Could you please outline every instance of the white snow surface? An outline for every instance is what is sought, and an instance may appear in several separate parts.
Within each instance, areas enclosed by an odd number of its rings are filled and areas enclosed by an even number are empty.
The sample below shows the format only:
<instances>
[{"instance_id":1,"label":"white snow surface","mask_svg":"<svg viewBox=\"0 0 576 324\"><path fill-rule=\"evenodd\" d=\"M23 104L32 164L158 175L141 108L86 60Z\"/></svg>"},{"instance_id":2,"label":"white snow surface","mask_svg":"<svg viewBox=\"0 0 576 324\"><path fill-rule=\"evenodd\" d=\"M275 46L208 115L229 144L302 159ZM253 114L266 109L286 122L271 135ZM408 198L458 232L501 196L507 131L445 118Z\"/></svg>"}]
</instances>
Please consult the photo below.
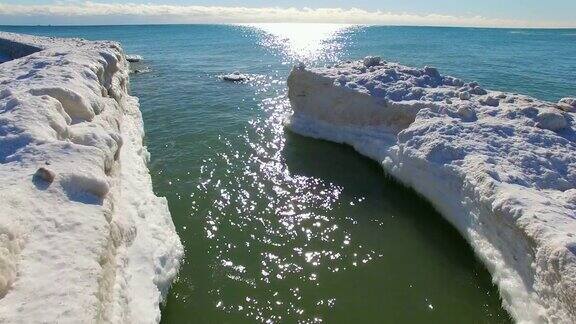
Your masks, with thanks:
<instances>
[{"instance_id":1,"label":"white snow surface","mask_svg":"<svg viewBox=\"0 0 576 324\"><path fill-rule=\"evenodd\" d=\"M417 69L383 61L375 56L360 61L344 63L329 67L308 69L302 65L294 68L288 80L289 96L293 112L286 125L298 134L351 145L359 152L379 162L390 175L428 199L443 216L460 231L489 270L500 292L504 306L518 323L575 323L576 319L576 169L575 99L566 98L557 103L544 102L524 95L485 90L476 83L466 83L458 79L442 75L434 68Z\"/></svg>"},{"instance_id":2,"label":"white snow surface","mask_svg":"<svg viewBox=\"0 0 576 324\"><path fill-rule=\"evenodd\" d=\"M160 319L159 307L178 271L183 250L170 216L166 200L155 196L147 166L149 155L142 141L144 133L138 99L129 95L128 63L120 46L112 42L92 42L80 39L61 39L37 37L0 32L0 50L13 59L0 66L0 323L157 323Z\"/></svg>"}]
</instances>

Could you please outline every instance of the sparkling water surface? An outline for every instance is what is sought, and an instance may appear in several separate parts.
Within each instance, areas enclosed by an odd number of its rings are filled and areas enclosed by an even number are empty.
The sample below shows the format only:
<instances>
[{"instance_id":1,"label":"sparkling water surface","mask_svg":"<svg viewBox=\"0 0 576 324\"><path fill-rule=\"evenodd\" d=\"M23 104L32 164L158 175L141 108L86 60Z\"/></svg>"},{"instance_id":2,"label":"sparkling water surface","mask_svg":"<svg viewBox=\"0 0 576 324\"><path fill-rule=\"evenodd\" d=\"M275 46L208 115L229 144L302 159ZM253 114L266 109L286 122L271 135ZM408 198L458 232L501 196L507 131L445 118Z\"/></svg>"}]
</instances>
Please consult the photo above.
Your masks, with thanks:
<instances>
[{"instance_id":1,"label":"sparkling water surface","mask_svg":"<svg viewBox=\"0 0 576 324\"><path fill-rule=\"evenodd\" d=\"M143 55L151 72L131 76L132 93L139 97L146 128L147 144L152 156L150 167L157 195L167 196L174 221L186 249L186 260L163 309L163 323L252 323L256 322L399 323L503 323L510 322L488 274L461 236L424 200L386 176L378 164L360 156L346 146L305 138L285 130L281 122L290 111L285 81L292 65L300 60L314 66L372 55L414 66L432 65L449 74L468 80L479 80L483 87L524 93L549 101L576 94L575 30L532 30L354 26L294 24L263 24L236 26L215 25L167 26L40 27L0 27L1 30L52 36L70 36L121 41L127 53ZM236 71L249 74L252 80L244 84L224 83L218 76Z\"/></svg>"}]
</instances>

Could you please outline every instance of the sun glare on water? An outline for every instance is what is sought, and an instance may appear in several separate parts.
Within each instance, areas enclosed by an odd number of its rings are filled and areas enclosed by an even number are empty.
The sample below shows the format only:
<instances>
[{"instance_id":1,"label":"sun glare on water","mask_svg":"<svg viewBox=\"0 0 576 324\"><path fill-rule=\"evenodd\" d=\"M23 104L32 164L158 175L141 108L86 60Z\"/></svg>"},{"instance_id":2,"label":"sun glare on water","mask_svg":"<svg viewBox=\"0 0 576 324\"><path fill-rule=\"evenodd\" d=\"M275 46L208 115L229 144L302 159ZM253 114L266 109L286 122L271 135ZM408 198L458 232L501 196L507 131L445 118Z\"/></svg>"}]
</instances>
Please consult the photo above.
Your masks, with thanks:
<instances>
[{"instance_id":1,"label":"sun glare on water","mask_svg":"<svg viewBox=\"0 0 576 324\"><path fill-rule=\"evenodd\" d=\"M363 198L354 196L341 197L343 188L313 175L307 175L309 168L316 171L314 159L309 159L307 168L302 157L308 146L303 142L299 145L288 141L282 122L290 108L282 81L286 77L277 71L269 78L257 78L247 83L255 89L258 108L263 114L251 120L243 135L229 138L221 137L224 147L212 157L203 161L198 188L191 196L211 203L195 205L194 214L203 217L203 224L214 281L210 291L216 310L231 316L244 316L258 322L272 323L277 322L319 323L337 304L337 294L330 290L328 283L381 257L379 251L364 246L354 233L356 220L344 211L334 212L341 205L352 206L361 202ZM308 63L323 59L335 58L343 45L342 34L350 25L306 24L260 24L248 26L257 30L257 42L275 53L279 53L284 62L302 61Z\"/></svg>"},{"instance_id":2,"label":"sun glare on water","mask_svg":"<svg viewBox=\"0 0 576 324\"><path fill-rule=\"evenodd\" d=\"M182 90L182 82L164 91L162 109L174 109L156 116L167 116L161 124L148 112L149 125L162 124L162 130L156 130L157 159L165 151L170 159L158 172L158 178L170 181L161 192L170 197L171 210L180 222L180 234L187 248L186 260L163 312L165 324L189 318L208 323L341 323L409 319L413 322L429 322L449 316L462 318L460 307L454 307L454 296L472 296L476 301L465 300L471 318L479 318L499 307L497 298L476 287L475 273L462 271L462 266L474 258L463 259L460 252L444 254L445 247L455 250L463 242L452 239L439 244L435 238L446 235L446 230L426 204L384 177L379 166L355 154L351 148L299 136L286 130L283 123L292 110L287 95L287 78L293 64L301 61L310 66L329 65L352 54L362 27L331 24L257 24L259 25L188 27L183 31L190 35L190 51L183 54L186 59L172 61L172 75L182 75L183 80L194 79L199 91ZM244 83L225 83L218 79L206 80L205 71L209 68L219 72L237 68L251 77ZM162 88L162 83L171 83L168 77L160 81L153 78L148 89ZM173 140L176 144L168 149L165 143ZM155 101L147 101L147 107L155 106Z\"/></svg>"},{"instance_id":3,"label":"sun glare on water","mask_svg":"<svg viewBox=\"0 0 576 324\"><path fill-rule=\"evenodd\" d=\"M281 49L288 59L296 60L304 62L309 62L321 59L333 59L336 54L341 50L343 43L341 39L346 31L354 27L356 25L342 24L299 23L261 23L257 24L248 24L247 26L266 32L267 36L263 38L263 46Z\"/></svg>"}]
</instances>

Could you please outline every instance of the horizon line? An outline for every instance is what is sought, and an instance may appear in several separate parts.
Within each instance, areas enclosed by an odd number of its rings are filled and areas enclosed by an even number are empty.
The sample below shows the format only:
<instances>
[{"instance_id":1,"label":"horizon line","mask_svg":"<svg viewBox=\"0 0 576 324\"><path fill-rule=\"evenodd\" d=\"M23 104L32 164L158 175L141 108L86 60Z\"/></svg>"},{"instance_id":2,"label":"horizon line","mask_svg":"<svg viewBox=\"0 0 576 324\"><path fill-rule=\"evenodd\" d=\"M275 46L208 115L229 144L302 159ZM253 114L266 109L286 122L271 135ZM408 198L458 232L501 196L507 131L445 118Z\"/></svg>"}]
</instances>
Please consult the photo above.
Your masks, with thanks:
<instances>
[{"instance_id":1,"label":"horizon line","mask_svg":"<svg viewBox=\"0 0 576 324\"><path fill-rule=\"evenodd\" d=\"M376 24L339 23L321 22L205 22L171 23L135 23L101 24L97 23L93 24L0 24L0 27L104 27L143 26L219 26L228 25L245 26L263 24L307 24L330 25L345 25L352 26L375 27L393 27L416 28L451 28L474 29L517 29L540 30L565 30L576 29L576 26L572 27L568 26L540 26L536 27L528 26L520 26L516 27L504 26L478 26L456 25L420 25L416 24L412 25L408 24Z\"/></svg>"}]
</instances>

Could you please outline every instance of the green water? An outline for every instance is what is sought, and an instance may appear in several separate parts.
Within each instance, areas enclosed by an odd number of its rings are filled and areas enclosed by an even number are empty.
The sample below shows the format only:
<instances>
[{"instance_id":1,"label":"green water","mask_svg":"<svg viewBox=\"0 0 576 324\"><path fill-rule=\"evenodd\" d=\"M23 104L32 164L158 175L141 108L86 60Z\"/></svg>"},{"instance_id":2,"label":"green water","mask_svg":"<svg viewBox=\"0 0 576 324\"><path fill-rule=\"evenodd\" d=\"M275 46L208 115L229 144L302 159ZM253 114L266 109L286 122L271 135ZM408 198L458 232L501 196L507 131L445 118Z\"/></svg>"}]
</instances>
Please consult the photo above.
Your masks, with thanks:
<instances>
[{"instance_id":1,"label":"green water","mask_svg":"<svg viewBox=\"0 0 576 324\"><path fill-rule=\"evenodd\" d=\"M464 240L425 201L385 176L376 163L361 157L348 147L309 139L287 133L281 154L285 168L269 177L251 174L266 166L244 162L250 158L226 161L224 157L213 159L212 178L223 183L222 187L234 192L229 203L215 189L199 190L194 194L195 208L190 208L190 199L170 199L172 213L190 216L178 223L187 248L186 263L163 311L163 323L248 323L270 319L276 322L308 322L349 323L356 321L363 323L509 323L508 315L500 308L500 300L487 272L476 259ZM286 210L290 204L311 214L309 218L294 219L279 215L278 210ZM253 194L248 202L240 202L241 189ZM285 194L275 192L273 185L280 185L289 192ZM253 189L262 183L262 191ZM224 260L233 262L227 266Z\"/></svg>"},{"instance_id":2,"label":"green water","mask_svg":"<svg viewBox=\"0 0 576 324\"><path fill-rule=\"evenodd\" d=\"M366 323L419 323L426 322L497 323L510 321L486 270L475 258L468 244L429 204L385 175L378 164L360 156L349 147L302 137L285 130L282 123L290 108L286 96L286 78L295 54L269 35L245 30L227 30L228 38L217 40L196 35L197 52L208 46L212 57L201 60L175 59L180 69L177 73L179 87L172 87L162 69L153 76L134 77L133 90L141 99L153 161L151 167L157 193L168 198L175 223L186 249L185 263L163 310L163 323L252 323L256 322L309 323L349 323L355 321ZM303 56L310 61L338 59L337 54L350 35L338 35ZM215 77L218 72L240 70L253 74L254 79L247 84L227 84ZM152 94L161 87L169 87L169 97ZM223 60L232 54L239 59L230 62Z\"/></svg>"}]
</instances>

